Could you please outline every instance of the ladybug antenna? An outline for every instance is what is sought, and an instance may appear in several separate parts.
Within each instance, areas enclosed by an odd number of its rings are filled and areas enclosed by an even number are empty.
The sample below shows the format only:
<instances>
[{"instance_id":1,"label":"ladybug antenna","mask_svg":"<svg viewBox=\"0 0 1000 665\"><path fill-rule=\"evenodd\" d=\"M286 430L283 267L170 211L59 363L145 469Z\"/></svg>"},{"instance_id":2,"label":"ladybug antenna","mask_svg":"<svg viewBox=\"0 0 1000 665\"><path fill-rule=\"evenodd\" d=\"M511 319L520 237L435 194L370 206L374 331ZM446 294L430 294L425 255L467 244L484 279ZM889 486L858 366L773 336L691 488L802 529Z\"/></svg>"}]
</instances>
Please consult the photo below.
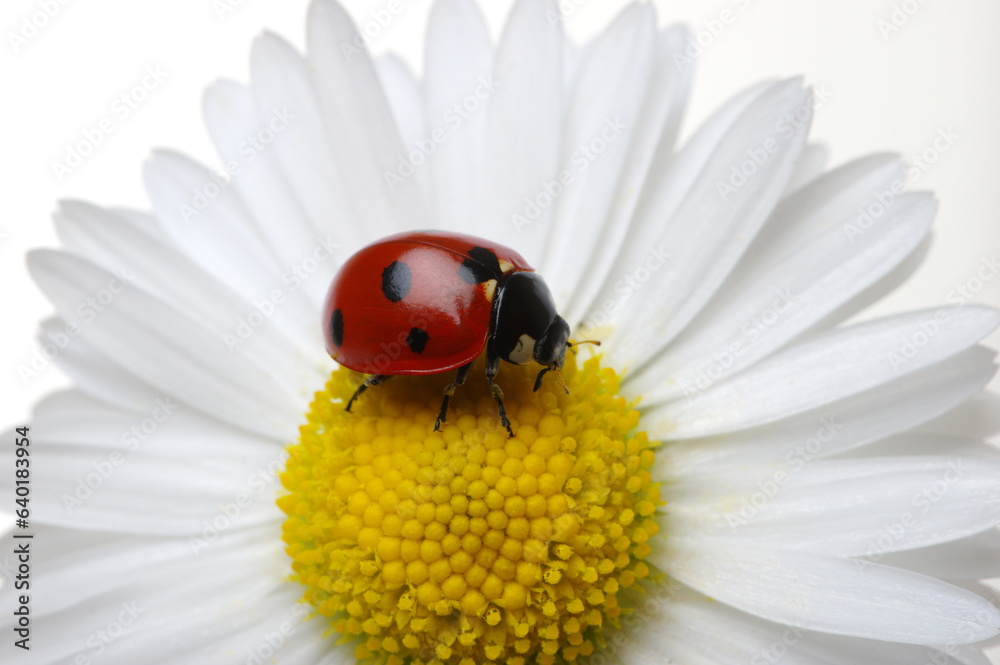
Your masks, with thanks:
<instances>
[{"instance_id":1,"label":"ladybug antenna","mask_svg":"<svg viewBox=\"0 0 1000 665\"><path fill-rule=\"evenodd\" d=\"M566 394L569 394L570 392L563 379L561 373L561 367L557 367L555 371L560 383L562 386Z\"/></svg>"},{"instance_id":2,"label":"ladybug antenna","mask_svg":"<svg viewBox=\"0 0 1000 665\"><path fill-rule=\"evenodd\" d=\"M566 344L568 348L572 348L574 345L587 344L593 344L597 346L601 346L601 342L597 340L582 340L577 342L567 341Z\"/></svg>"}]
</instances>

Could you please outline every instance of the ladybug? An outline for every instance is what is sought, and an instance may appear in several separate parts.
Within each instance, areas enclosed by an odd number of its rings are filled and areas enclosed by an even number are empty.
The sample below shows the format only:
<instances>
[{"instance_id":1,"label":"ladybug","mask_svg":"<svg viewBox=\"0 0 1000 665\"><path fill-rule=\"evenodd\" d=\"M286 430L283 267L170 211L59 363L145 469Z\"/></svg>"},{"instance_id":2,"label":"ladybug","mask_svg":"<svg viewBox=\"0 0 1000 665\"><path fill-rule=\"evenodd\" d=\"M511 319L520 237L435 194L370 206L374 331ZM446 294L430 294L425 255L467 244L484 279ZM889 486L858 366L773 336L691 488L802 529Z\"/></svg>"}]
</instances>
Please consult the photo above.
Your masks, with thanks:
<instances>
[{"instance_id":1,"label":"ladybug","mask_svg":"<svg viewBox=\"0 0 1000 665\"><path fill-rule=\"evenodd\" d=\"M472 236L438 231L417 231L388 236L358 251L343 265L330 286L322 316L327 351L340 365L369 375L346 404L346 411L367 388L379 385L395 375L425 375L457 370L455 380L446 387L435 430L445 421L450 397L464 382L475 359L486 349L486 376L504 428L513 436L500 389L494 382L502 360L521 365L536 361L543 366L533 388L537 390L546 371L560 372L567 348L571 346L569 325L557 312L548 286L518 253L505 246Z\"/></svg>"}]
</instances>

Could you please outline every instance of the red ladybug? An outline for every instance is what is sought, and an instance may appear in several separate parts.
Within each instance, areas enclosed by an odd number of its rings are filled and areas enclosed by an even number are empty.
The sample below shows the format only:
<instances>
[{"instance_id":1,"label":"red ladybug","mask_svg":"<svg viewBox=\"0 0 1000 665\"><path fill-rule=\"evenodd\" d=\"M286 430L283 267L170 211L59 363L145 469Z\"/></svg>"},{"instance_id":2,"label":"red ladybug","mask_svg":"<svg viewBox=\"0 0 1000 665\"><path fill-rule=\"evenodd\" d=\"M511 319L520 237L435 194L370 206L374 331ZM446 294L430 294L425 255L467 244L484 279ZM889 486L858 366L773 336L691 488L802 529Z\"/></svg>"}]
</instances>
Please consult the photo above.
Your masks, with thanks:
<instances>
[{"instance_id":1,"label":"red ladybug","mask_svg":"<svg viewBox=\"0 0 1000 665\"><path fill-rule=\"evenodd\" d=\"M327 351L339 364L370 375L349 400L346 409L370 386L376 386L395 375L438 374L457 368L456 379L446 388L435 429L445 420L450 396L464 382L473 362L486 347L486 375L504 427L513 435L502 401L502 392L494 382L501 359L514 364L527 364L533 360L544 366L534 384L537 391L544 373L562 368L571 329L557 312L549 288L516 251L483 239L455 233L430 231L401 233L380 240L358 251L344 264L330 286L322 316Z\"/></svg>"}]
</instances>

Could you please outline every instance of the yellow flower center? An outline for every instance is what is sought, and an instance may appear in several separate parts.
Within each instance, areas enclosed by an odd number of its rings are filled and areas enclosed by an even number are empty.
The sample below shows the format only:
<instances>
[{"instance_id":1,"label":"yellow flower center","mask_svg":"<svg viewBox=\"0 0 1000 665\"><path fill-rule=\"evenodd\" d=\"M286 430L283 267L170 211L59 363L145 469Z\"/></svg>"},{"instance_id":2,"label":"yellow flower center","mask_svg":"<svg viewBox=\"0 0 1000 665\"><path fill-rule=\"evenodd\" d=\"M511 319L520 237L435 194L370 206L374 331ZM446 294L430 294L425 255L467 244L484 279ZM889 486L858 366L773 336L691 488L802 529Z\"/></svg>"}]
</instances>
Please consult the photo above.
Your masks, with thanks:
<instances>
[{"instance_id":1,"label":"yellow flower center","mask_svg":"<svg viewBox=\"0 0 1000 665\"><path fill-rule=\"evenodd\" d=\"M304 598L355 646L356 658L378 664L472 665L487 662L548 664L587 656L602 644L600 628L619 625L619 592L647 576L648 539L659 530L653 518L660 501L659 489L650 477L654 445L637 429L639 413L618 395L618 376L593 358L577 369L571 361L563 371L570 393L565 394L555 377L546 377L539 392L531 391L538 368L505 365L499 376L515 437L507 437L478 365L451 401L447 424L435 433L434 424L444 388L452 376L398 377L363 394L349 414L343 409L361 377L344 369L334 371L325 389L317 393L281 479L289 493L277 502L288 517L282 530L296 579L306 586Z\"/></svg>"}]
</instances>

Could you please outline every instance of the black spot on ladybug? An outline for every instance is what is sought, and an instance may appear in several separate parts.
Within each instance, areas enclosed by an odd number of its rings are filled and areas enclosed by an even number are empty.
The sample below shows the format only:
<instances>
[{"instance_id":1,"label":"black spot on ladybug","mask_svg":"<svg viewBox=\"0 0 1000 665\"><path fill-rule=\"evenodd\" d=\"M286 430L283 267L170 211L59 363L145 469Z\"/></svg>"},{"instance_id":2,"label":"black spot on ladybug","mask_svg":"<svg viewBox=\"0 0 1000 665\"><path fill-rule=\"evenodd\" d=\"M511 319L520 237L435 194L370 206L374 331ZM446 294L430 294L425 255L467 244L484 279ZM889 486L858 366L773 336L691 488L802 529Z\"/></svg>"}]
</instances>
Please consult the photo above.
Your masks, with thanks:
<instances>
[{"instance_id":1,"label":"black spot on ladybug","mask_svg":"<svg viewBox=\"0 0 1000 665\"><path fill-rule=\"evenodd\" d=\"M385 297L392 302L398 302L404 298L410 290L412 277L410 268L404 263L398 261L394 261L382 271L382 290Z\"/></svg>"},{"instance_id":2,"label":"black spot on ladybug","mask_svg":"<svg viewBox=\"0 0 1000 665\"><path fill-rule=\"evenodd\" d=\"M342 311L339 309L335 309L331 315L330 326L332 340L335 346L340 347L343 343L344 324Z\"/></svg>"},{"instance_id":3,"label":"black spot on ladybug","mask_svg":"<svg viewBox=\"0 0 1000 665\"><path fill-rule=\"evenodd\" d=\"M465 260L459 268L458 272L460 279L469 284L477 284L493 279L499 279L503 273L500 267L499 261L495 253L488 249L477 246L468 251L469 259Z\"/></svg>"},{"instance_id":4,"label":"black spot on ladybug","mask_svg":"<svg viewBox=\"0 0 1000 665\"><path fill-rule=\"evenodd\" d=\"M417 327L412 328L407 337L406 342L410 349L414 352L418 354L422 353L429 339L428 333Z\"/></svg>"}]
</instances>

